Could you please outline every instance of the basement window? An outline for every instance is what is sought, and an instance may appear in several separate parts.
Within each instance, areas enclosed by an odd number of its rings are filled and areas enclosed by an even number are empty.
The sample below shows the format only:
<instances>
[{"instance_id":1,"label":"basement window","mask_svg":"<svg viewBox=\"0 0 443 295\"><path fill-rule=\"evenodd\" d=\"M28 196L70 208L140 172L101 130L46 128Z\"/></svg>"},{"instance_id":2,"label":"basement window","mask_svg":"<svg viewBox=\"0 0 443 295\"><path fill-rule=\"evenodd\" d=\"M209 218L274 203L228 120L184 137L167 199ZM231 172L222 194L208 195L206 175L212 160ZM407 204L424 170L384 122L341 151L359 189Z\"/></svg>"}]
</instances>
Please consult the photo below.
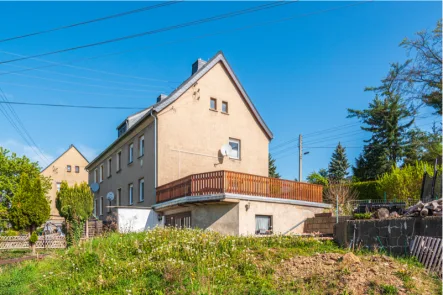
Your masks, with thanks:
<instances>
[{"instance_id":1,"label":"basement window","mask_svg":"<svg viewBox=\"0 0 443 295\"><path fill-rule=\"evenodd\" d=\"M272 216L260 215L256 215L255 217L256 229L255 233L258 235L268 235L272 234Z\"/></svg>"}]
</instances>

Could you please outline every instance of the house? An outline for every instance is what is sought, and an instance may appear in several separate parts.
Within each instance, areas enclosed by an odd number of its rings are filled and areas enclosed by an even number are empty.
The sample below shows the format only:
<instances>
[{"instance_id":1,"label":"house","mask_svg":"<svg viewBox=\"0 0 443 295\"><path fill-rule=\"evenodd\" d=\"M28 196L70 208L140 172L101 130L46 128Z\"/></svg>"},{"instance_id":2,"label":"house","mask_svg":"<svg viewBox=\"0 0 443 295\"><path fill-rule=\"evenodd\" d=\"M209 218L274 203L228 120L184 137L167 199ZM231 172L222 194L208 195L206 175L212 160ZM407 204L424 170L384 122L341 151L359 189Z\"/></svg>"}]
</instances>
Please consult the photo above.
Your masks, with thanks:
<instances>
[{"instance_id":1,"label":"house","mask_svg":"<svg viewBox=\"0 0 443 295\"><path fill-rule=\"evenodd\" d=\"M322 186L268 178L268 146L273 135L237 78L222 51L206 62L199 58L192 66L191 76L169 95L160 95L155 104L126 118L117 128L117 139L87 166L90 183L99 183L99 191L95 193L95 213L103 220L115 210L123 212L125 216L134 214L133 221L146 226L155 225L157 219L161 224L210 229L229 234L243 234L299 231L302 227L291 229L298 223L330 206L321 202ZM106 197L110 191L116 197L110 202ZM147 214L136 215L144 209Z\"/></svg>"},{"instance_id":2,"label":"house","mask_svg":"<svg viewBox=\"0 0 443 295\"><path fill-rule=\"evenodd\" d=\"M41 174L46 177L50 177L52 186L49 192L50 205L51 209L50 214L50 221L56 224L61 223L64 219L60 216L56 207L56 194L60 189L61 181L66 181L71 186L76 183L87 182L88 180L88 174L85 168L89 162L74 145L71 144L67 150L41 171Z\"/></svg>"}]
</instances>

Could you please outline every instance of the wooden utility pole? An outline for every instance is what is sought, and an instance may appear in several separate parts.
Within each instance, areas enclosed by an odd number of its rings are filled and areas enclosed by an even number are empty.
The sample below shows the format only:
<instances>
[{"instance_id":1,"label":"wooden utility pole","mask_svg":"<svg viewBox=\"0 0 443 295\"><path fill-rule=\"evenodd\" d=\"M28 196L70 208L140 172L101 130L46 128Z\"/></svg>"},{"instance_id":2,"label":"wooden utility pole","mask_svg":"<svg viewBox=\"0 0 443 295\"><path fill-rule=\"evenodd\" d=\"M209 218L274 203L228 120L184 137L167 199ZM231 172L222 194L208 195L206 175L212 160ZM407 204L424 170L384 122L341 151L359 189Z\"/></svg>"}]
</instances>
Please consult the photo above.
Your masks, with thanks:
<instances>
[{"instance_id":1,"label":"wooden utility pole","mask_svg":"<svg viewBox=\"0 0 443 295\"><path fill-rule=\"evenodd\" d=\"M298 181L301 182L302 182L302 159L303 155L302 142L302 136L300 133L299 138L299 177Z\"/></svg>"}]
</instances>

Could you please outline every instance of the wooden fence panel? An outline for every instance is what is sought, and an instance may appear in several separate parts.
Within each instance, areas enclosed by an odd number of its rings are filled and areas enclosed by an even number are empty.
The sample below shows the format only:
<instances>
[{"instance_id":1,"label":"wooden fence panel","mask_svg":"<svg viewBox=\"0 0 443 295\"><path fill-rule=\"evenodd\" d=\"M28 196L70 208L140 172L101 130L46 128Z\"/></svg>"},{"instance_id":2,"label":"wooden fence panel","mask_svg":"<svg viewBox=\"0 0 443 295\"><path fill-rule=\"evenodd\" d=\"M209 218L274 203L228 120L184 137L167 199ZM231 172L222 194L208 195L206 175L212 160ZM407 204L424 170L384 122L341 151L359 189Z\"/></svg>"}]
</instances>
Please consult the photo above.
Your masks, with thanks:
<instances>
[{"instance_id":1,"label":"wooden fence panel","mask_svg":"<svg viewBox=\"0 0 443 295\"><path fill-rule=\"evenodd\" d=\"M418 259L418 261L424 265L424 267L430 271L435 272L442 277L442 239L438 238L426 237L416 235L412 243L410 253Z\"/></svg>"}]
</instances>

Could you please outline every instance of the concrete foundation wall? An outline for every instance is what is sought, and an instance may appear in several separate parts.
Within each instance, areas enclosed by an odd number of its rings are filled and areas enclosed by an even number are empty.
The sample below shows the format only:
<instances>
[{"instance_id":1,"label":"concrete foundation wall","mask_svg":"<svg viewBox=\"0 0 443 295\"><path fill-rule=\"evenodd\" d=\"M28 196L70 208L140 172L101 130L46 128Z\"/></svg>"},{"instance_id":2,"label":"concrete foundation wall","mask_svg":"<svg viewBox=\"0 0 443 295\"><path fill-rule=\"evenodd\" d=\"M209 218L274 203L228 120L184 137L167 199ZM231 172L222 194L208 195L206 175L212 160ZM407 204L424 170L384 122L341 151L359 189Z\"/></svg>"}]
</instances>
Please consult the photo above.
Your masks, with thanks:
<instances>
[{"instance_id":1,"label":"concrete foundation wall","mask_svg":"<svg viewBox=\"0 0 443 295\"><path fill-rule=\"evenodd\" d=\"M425 218L405 218L378 220L349 220L338 224L334 226L334 240L342 246L348 248L353 238L355 227L356 246L372 249L376 248L379 249L384 248L389 254L400 255L409 253L411 242L416 235L442 238L442 217L427 217Z\"/></svg>"},{"instance_id":2,"label":"concrete foundation wall","mask_svg":"<svg viewBox=\"0 0 443 295\"><path fill-rule=\"evenodd\" d=\"M290 229L307 218L313 217L315 213L323 212L323 208L274 203L250 201L240 201L239 206L239 218L240 222L239 227L239 235L255 235L255 215L268 215L272 216L273 233L276 234L303 233L303 224L301 224L293 230ZM248 204L249 208L247 210L246 208Z\"/></svg>"}]
</instances>

